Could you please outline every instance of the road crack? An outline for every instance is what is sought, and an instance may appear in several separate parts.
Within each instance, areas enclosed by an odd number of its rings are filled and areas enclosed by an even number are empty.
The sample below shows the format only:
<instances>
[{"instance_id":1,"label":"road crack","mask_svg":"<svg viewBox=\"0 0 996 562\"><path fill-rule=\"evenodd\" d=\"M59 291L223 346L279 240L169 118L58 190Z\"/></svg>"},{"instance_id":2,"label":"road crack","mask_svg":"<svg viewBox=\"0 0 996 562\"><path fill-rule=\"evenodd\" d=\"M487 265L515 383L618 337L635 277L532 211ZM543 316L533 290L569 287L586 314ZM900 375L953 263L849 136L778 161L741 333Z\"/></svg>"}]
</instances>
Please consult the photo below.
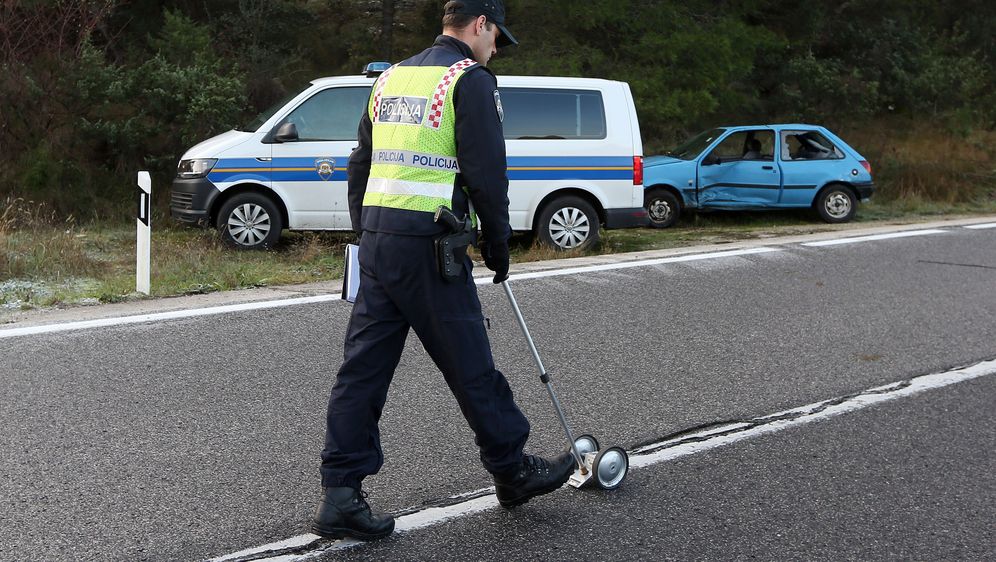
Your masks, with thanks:
<instances>
[{"instance_id":1,"label":"road crack","mask_svg":"<svg viewBox=\"0 0 996 562\"><path fill-rule=\"evenodd\" d=\"M996 270L996 266L983 265L979 264L968 264L949 262L926 260L918 260L918 263L922 263L944 265L964 267L970 267L988 269L992 269Z\"/></svg>"}]
</instances>

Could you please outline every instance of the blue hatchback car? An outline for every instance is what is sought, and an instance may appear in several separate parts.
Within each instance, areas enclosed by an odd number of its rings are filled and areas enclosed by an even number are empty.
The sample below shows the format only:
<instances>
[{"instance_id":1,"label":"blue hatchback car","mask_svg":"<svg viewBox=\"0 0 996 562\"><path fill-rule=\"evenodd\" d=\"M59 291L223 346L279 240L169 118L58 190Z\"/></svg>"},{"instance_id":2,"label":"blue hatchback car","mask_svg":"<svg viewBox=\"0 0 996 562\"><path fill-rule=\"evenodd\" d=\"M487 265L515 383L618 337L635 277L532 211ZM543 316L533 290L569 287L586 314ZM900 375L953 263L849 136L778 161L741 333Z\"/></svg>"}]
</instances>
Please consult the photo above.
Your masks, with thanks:
<instances>
[{"instance_id":1,"label":"blue hatchback car","mask_svg":"<svg viewBox=\"0 0 996 562\"><path fill-rule=\"evenodd\" d=\"M704 131L664 155L646 158L644 171L645 203L651 226L662 228L673 225L684 209L723 210L753 210L813 208L823 220L833 223L847 222L853 218L858 201L866 201L874 191L870 165L864 157L824 127L803 124L723 127Z\"/></svg>"}]
</instances>

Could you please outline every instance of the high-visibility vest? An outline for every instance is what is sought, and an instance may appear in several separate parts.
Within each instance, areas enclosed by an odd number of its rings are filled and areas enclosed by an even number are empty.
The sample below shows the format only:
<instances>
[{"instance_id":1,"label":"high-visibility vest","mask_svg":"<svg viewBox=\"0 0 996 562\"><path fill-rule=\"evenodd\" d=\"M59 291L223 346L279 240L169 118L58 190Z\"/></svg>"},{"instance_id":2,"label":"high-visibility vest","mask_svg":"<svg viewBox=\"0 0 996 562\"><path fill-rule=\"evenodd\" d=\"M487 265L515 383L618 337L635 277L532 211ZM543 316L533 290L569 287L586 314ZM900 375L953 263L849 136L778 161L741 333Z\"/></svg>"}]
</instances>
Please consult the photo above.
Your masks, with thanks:
<instances>
[{"instance_id":1,"label":"high-visibility vest","mask_svg":"<svg viewBox=\"0 0 996 562\"><path fill-rule=\"evenodd\" d=\"M440 205L453 209L453 191L459 168L457 158L455 131L455 114L452 91L457 82L476 61L468 58L449 66L393 66L382 74L375 84L368 110L372 125L372 151L370 172L362 206L383 207L419 212L434 213Z\"/></svg>"}]
</instances>

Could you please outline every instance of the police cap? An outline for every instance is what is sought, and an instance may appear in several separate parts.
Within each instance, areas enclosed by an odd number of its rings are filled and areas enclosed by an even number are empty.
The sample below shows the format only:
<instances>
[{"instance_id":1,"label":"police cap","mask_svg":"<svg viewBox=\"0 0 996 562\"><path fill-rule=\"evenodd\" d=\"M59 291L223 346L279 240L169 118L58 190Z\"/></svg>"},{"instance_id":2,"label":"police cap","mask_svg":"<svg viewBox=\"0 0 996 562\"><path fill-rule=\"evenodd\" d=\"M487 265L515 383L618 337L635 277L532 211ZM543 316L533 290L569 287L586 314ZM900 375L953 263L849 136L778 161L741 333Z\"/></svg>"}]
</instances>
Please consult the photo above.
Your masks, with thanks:
<instances>
[{"instance_id":1,"label":"police cap","mask_svg":"<svg viewBox=\"0 0 996 562\"><path fill-rule=\"evenodd\" d=\"M454 13L475 16L484 15L489 21L494 23L499 28L500 33L496 41L497 47L503 47L511 45L517 45L518 41L514 38L505 25L505 10L503 0L459 0L447 6L446 14Z\"/></svg>"}]
</instances>

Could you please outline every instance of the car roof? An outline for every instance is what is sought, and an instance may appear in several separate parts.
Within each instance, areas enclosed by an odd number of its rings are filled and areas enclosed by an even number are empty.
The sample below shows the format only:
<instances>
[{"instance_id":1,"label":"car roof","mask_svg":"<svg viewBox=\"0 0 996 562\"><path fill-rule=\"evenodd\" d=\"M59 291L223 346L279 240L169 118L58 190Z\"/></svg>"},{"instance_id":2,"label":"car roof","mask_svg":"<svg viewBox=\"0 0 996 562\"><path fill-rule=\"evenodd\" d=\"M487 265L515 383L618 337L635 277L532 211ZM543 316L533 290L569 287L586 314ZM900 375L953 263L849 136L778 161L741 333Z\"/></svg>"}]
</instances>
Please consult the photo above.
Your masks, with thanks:
<instances>
[{"instance_id":1,"label":"car roof","mask_svg":"<svg viewBox=\"0 0 996 562\"><path fill-rule=\"evenodd\" d=\"M748 125L730 125L719 127L722 128L732 130L740 130L762 128L770 128L778 130L783 130L787 129L794 130L820 130L822 127L818 125L795 123L789 123L787 124L770 124Z\"/></svg>"}]
</instances>

